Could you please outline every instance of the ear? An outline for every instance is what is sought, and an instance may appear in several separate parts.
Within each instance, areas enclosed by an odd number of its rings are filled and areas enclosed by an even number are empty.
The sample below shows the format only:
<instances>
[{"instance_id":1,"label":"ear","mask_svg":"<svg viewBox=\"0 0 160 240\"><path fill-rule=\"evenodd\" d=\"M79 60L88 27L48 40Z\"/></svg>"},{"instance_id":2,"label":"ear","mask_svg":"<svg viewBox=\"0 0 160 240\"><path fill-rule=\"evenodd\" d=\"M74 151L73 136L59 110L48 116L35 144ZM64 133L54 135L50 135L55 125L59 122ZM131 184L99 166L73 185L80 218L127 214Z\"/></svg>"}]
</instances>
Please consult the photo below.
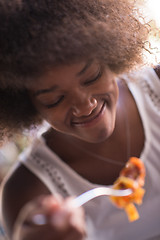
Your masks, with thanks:
<instances>
[{"instance_id":1,"label":"ear","mask_svg":"<svg viewBox=\"0 0 160 240\"><path fill-rule=\"evenodd\" d=\"M160 64L156 66L155 65L154 69L159 78L160 78Z\"/></svg>"}]
</instances>

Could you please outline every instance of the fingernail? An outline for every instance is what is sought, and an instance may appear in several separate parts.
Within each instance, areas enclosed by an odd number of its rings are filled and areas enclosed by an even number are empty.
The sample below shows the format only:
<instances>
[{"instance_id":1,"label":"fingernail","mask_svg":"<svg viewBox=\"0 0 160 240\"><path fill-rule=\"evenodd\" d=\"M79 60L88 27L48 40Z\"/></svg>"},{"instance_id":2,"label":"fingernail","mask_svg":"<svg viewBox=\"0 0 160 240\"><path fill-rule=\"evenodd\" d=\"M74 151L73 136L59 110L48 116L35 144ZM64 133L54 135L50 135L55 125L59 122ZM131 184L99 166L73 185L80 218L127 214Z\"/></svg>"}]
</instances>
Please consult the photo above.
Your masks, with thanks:
<instances>
[{"instance_id":1,"label":"fingernail","mask_svg":"<svg viewBox=\"0 0 160 240\"><path fill-rule=\"evenodd\" d=\"M47 223L47 219L45 215L41 214L37 214L33 216L31 220L33 224L38 225L45 225Z\"/></svg>"}]
</instances>

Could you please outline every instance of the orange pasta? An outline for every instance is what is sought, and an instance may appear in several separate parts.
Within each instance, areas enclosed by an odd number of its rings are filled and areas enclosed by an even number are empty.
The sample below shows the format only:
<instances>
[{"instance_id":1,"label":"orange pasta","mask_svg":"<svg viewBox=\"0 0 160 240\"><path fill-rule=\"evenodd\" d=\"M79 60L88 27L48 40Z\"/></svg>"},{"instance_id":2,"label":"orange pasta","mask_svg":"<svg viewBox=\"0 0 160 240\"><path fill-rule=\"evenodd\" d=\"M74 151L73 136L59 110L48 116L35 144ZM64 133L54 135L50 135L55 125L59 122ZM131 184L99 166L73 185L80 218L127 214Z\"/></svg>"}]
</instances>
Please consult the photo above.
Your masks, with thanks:
<instances>
[{"instance_id":1,"label":"orange pasta","mask_svg":"<svg viewBox=\"0 0 160 240\"><path fill-rule=\"evenodd\" d=\"M122 208L126 211L129 221L134 221L138 219L139 218L139 214L134 204L134 203L139 205L142 204L142 201L145 191L143 188L145 179L145 168L143 163L139 158L133 157L131 158L130 158L126 165L121 171L119 177L115 182L113 185L114 190L115 189L125 189L129 188L132 189L133 193L128 196L120 197L111 196L110 198L111 200L117 207Z\"/></svg>"}]
</instances>

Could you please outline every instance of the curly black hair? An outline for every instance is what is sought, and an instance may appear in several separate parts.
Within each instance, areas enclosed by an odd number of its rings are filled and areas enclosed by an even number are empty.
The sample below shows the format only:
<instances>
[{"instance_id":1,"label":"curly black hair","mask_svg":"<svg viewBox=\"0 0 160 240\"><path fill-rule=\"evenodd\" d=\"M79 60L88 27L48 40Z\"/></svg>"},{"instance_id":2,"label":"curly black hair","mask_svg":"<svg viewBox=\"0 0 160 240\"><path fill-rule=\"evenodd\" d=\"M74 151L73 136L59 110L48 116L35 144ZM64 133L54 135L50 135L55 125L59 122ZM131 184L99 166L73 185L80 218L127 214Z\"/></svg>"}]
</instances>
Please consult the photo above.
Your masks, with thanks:
<instances>
[{"instance_id":1,"label":"curly black hair","mask_svg":"<svg viewBox=\"0 0 160 240\"><path fill-rule=\"evenodd\" d=\"M114 72L118 74L128 70L143 60L142 52L145 47L145 42L147 38L147 32L145 24L139 21L138 14L133 1L127 0L51 0L11 0L13 1L0 0L0 97L0 127L1 137L6 133L11 133L22 130L41 122L41 118L36 111L33 106L28 95L27 87L49 68L61 64L69 64L88 59L95 59L108 66Z\"/></svg>"}]
</instances>

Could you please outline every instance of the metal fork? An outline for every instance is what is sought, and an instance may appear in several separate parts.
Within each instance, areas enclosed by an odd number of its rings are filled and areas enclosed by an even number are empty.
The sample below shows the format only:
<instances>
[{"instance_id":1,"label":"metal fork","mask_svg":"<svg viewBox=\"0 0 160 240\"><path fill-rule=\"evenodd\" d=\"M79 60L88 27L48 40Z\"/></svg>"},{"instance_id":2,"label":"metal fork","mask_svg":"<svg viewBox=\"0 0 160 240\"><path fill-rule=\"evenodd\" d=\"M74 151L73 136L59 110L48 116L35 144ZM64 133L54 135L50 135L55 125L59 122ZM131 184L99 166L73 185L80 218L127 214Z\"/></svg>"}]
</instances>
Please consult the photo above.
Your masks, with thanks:
<instances>
[{"instance_id":1,"label":"metal fork","mask_svg":"<svg viewBox=\"0 0 160 240\"><path fill-rule=\"evenodd\" d=\"M131 194L132 192L132 190L130 189L118 190L108 187L99 187L92 189L83 193L74 199L73 200L74 207L79 207L91 200L99 196L105 195L108 196L127 196Z\"/></svg>"}]
</instances>

